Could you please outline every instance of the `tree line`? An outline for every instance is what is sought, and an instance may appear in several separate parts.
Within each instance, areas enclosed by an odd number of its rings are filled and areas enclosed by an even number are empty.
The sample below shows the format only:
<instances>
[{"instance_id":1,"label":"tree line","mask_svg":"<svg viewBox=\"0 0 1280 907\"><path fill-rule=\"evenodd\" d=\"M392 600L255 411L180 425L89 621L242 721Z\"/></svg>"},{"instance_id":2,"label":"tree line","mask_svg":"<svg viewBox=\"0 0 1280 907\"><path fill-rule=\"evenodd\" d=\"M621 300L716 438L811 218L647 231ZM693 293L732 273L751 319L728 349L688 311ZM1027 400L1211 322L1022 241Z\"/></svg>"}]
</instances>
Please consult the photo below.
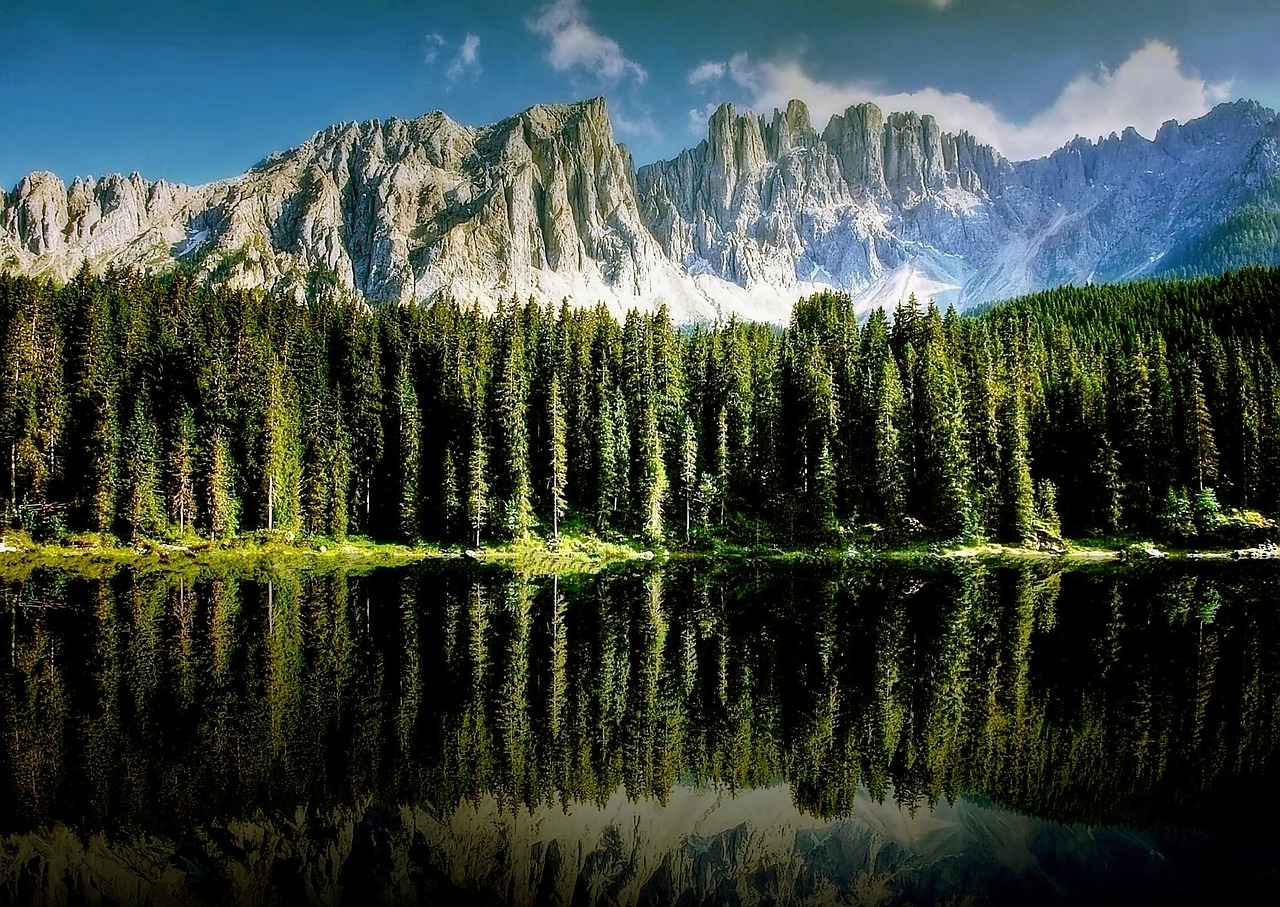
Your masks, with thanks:
<instances>
[{"instance_id":1,"label":"tree line","mask_svg":"<svg viewBox=\"0 0 1280 907\"><path fill-rule=\"evenodd\" d=\"M972 317L910 302L861 318L849 296L828 292L799 301L785 329L741 321L677 328L664 309L615 318L608 310L507 301L490 314L452 300L370 309L330 292L307 301L198 284L187 276L84 271L67 283L0 275L0 513L5 523L44 536L94 531L128 539L200 534L218 538L261 529L340 538L355 531L375 538L474 544L566 528L659 539L780 538L811 540L993 537L1014 542L1040 534L1147 533L1196 538L1227 526L1226 507L1280 513L1280 269L1251 269L1217 278L1059 289L998 306Z\"/></svg>"}]
</instances>

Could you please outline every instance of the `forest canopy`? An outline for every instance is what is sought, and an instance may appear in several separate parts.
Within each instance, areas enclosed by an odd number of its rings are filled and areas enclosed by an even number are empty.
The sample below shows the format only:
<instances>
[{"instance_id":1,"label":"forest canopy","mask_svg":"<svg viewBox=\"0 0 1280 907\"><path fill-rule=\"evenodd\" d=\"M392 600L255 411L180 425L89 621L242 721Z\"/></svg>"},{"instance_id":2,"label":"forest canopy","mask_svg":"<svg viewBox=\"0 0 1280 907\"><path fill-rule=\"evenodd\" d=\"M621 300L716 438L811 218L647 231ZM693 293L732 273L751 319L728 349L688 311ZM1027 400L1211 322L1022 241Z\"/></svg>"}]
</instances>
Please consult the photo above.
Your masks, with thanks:
<instances>
[{"instance_id":1,"label":"forest canopy","mask_svg":"<svg viewBox=\"0 0 1280 907\"><path fill-rule=\"evenodd\" d=\"M1016 542L1038 535L1137 533L1202 541L1229 526L1231 508L1280 514L1280 270L1253 268L1215 278L1056 289L967 316L912 302L861 320L845 294L821 293L798 302L786 329L736 321L678 329L664 310L617 319L604 308L551 307L511 300L491 314L450 301L373 309L329 293L310 301L203 286L184 276L84 271L66 285L11 275L0 276L0 523L46 539L89 531L123 538L226 537L260 529L337 538L356 532L376 538L468 544L576 529L655 540L745 536L807 541L993 538Z\"/></svg>"}]
</instances>

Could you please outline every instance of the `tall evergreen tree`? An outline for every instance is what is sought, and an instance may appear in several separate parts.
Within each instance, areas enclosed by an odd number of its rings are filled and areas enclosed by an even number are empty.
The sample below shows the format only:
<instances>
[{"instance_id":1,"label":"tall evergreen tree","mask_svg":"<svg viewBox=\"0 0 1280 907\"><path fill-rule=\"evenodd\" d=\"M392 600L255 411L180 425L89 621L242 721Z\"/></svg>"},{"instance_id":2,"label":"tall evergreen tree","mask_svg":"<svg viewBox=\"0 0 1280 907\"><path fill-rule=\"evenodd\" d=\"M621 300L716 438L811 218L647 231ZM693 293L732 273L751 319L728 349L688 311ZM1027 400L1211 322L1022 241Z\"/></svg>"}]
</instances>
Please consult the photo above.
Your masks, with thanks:
<instances>
[{"instance_id":1,"label":"tall evergreen tree","mask_svg":"<svg viewBox=\"0 0 1280 907\"><path fill-rule=\"evenodd\" d=\"M155 426L147 407L146 396L135 398L122 444L123 464L122 476L123 480L120 521L121 534L125 539L156 538L163 533L163 510L159 494L158 441Z\"/></svg>"},{"instance_id":2,"label":"tall evergreen tree","mask_svg":"<svg viewBox=\"0 0 1280 907\"><path fill-rule=\"evenodd\" d=\"M554 538L559 538L559 524L565 513L566 501L565 497L567 478L567 456L565 432L565 416L558 378L553 374L551 380L548 402L548 423L549 427L548 442L550 447L549 508L552 524L552 534Z\"/></svg>"},{"instance_id":3,"label":"tall evergreen tree","mask_svg":"<svg viewBox=\"0 0 1280 907\"><path fill-rule=\"evenodd\" d=\"M1034 521L1034 493L1028 453L1026 426L1020 391L1014 387L1005 396L999 408L999 518L996 528L1001 537L1011 541L1021 541L1031 535Z\"/></svg>"}]
</instances>

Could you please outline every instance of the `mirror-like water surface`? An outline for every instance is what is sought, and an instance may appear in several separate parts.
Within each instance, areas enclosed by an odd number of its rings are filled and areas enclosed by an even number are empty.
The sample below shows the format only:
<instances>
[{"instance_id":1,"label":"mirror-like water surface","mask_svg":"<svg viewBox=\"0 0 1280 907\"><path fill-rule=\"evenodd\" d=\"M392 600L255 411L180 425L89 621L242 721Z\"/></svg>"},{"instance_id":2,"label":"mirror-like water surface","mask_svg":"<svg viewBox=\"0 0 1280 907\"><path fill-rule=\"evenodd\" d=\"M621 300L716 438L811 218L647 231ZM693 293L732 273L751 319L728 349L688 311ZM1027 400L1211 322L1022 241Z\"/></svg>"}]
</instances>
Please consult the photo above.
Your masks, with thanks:
<instances>
[{"instance_id":1,"label":"mirror-like water surface","mask_svg":"<svg viewBox=\"0 0 1280 907\"><path fill-rule=\"evenodd\" d=\"M0 622L8 645L0 670L0 901L19 903L453 903L642 904L1150 902L1228 903L1241 891L1280 889L1280 841L1270 815L1280 717L1280 574L1268 565L1068 570L954 564L930 567L882 564L669 567L580 578L530 580L454 564L349 575L120 575L100 580L46 572L0 586Z\"/></svg>"}]
</instances>

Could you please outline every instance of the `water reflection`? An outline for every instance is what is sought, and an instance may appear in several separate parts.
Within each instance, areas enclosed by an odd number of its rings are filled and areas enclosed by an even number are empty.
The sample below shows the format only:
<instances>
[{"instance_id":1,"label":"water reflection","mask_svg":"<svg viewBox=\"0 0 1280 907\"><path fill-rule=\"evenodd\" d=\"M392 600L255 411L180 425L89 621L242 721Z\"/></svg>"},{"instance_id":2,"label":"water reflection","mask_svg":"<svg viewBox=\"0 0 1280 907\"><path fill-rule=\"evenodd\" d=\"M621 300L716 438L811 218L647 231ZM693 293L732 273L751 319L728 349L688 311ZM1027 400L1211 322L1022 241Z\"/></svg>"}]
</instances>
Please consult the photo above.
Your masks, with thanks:
<instances>
[{"instance_id":1,"label":"water reflection","mask_svg":"<svg viewBox=\"0 0 1280 907\"><path fill-rule=\"evenodd\" d=\"M1218 892L1226 872L1264 878L1280 852L1257 794L1276 778L1280 651L1279 574L1262 566L1053 571L1043 567L995 568L967 563L933 567L894 565L684 567L537 581L471 568L428 566L366 575L179 576L123 572L103 580L47 572L0 588L9 655L0 681L3 898L132 902L339 900L447 901L452 897L536 903L798 901L940 902L965 894L989 900L1046 895L1099 896L1099 879L1130 891Z\"/></svg>"}]
</instances>

